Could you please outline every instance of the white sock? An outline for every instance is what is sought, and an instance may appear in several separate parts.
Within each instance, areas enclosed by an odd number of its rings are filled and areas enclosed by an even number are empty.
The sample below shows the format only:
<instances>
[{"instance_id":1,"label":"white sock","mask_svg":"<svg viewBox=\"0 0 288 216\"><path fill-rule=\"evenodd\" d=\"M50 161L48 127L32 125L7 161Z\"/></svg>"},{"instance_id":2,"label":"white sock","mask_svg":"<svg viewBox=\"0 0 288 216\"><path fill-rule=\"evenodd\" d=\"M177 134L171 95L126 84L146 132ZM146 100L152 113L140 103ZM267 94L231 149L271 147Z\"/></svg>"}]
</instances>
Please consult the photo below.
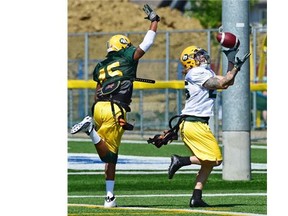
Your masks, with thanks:
<instances>
[{"instance_id":1,"label":"white sock","mask_svg":"<svg viewBox=\"0 0 288 216\"><path fill-rule=\"evenodd\" d=\"M109 197L113 197L114 195L114 185L115 181L113 180L106 180L106 188L107 196Z\"/></svg>"},{"instance_id":2,"label":"white sock","mask_svg":"<svg viewBox=\"0 0 288 216\"><path fill-rule=\"evenodd\" d=\"M94 129L93 129L90 134L91 135L89 135L92 140L92 141L94 144L98 144L100 142L101 138L100 137Z\"/></svg>"}]
</instances>

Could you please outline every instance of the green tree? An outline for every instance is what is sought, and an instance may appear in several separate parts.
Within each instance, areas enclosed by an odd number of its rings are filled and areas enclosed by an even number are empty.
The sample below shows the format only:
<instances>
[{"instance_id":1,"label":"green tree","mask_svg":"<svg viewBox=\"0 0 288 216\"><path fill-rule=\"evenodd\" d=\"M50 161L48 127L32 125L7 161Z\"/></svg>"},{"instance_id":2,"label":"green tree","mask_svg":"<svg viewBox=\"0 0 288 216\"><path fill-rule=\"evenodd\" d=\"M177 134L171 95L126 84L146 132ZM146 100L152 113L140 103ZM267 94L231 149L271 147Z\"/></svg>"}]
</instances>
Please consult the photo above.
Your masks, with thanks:
<instances>
[{"instance_id":1,"label":"green tree","mask_svg":"<svg viewBox=\"0 0 288 216\"><path fill-rule=\"evenodd\" d=\"M192 16L198 19L203 28L217 28L221 26L222 20L222 0L190 0L191 5L191 9L186 11L187 16ZM258 0L249 0L250 3L250 7L253 7Z\"/></svg>"}]
</instances>

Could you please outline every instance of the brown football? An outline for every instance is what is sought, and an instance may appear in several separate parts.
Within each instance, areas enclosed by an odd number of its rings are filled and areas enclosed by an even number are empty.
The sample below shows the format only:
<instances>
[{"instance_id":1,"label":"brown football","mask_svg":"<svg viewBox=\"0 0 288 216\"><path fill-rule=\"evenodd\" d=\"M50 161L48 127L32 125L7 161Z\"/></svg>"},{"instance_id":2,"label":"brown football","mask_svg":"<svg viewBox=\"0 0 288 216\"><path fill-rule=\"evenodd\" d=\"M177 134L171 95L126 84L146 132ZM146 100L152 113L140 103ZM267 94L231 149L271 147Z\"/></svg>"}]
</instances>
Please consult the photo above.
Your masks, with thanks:
<instances>
[{"instance_id":1,"label":"brown football","mask_svg":"<svg viewBox=\"0 0 288 216\"><path fill-rule=\"evenodd\" d=\"M216 38L217 40L221 45L222 46L228 48L238 48L240 45L240 41L237 37L237 36L230 32L221 32L219 33L218 33Z\"/></svg>"}]
</instances>

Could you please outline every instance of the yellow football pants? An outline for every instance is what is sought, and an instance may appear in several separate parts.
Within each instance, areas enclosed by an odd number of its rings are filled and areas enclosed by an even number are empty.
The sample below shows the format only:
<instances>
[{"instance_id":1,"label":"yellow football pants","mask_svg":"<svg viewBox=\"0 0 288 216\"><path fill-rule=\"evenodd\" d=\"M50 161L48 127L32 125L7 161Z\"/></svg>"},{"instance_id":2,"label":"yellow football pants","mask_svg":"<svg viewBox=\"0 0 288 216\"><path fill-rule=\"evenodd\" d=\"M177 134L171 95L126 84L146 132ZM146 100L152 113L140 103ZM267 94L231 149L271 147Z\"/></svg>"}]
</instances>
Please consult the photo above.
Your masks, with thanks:
<instances>
[{"instance_id":1,"label":"yellow football pants","mask_svg":"<svg viewBox=\"0 0 288 216\"><path fill-rule=\"evenodd\" d=\"M222 156L219 145L218 144L216 139L210 129L209 125L205 124L206 123L197 122L183 121L180 125L180 134L183 141L188 148L192 151L195 156L201 160L206 161L218 161L222 160Z\"/></svg>"},{"instance_id":2,"label":"yellow football pants","mask_svg":"<svg viewBox=\"0 0 288 216\"><path fill-rule=\"evenodd\" d=\"M107 145L109 150L114 153L117 154L121 141L122 136L124 132L124 129L120 126L118 122L118 118L121 114L121 110L119 108L116 104L114 104L115 114L116 118L114 118L111 107L111 103L108 101L101 101L96 103L94 107L94 119L96 126L97 133L98 133L101 138L105 141ZM124 119L126 115L126 114L125 110L123 110L124 112Z\"/></svg>"}]
</instances>

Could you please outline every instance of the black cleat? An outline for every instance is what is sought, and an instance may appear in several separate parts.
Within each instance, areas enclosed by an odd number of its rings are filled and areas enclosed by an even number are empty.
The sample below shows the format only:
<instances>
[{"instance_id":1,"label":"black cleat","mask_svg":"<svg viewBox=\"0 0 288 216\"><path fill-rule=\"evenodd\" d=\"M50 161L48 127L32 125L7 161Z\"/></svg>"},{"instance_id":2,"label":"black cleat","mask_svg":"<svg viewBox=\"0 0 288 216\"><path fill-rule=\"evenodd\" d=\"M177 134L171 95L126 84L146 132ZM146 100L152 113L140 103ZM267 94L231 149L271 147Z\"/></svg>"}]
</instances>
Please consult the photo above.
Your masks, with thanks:
<instances>
[{"instance_id":1,"label":"black cleat","mask_svg":"<svg viewBox=\"0 0 288 216\"><path fill-rule=\"evenodd\" d=\"M209 205L201 199L195 199L191 198L190 203L190 207L209 207Z\"/></svg>"},{"instance_id":2,"label":"black cleat","mask_svg":"<svg viewBox=\"0 0 288 216\"><path fill-rule=\"evenodd\" d=\"M173 178L173 176L177 170L181 168L182 166L178 155L172 155L171 158L171 163L168 169L168 178L171 179Z\"/></svg>"}]
</instances>

